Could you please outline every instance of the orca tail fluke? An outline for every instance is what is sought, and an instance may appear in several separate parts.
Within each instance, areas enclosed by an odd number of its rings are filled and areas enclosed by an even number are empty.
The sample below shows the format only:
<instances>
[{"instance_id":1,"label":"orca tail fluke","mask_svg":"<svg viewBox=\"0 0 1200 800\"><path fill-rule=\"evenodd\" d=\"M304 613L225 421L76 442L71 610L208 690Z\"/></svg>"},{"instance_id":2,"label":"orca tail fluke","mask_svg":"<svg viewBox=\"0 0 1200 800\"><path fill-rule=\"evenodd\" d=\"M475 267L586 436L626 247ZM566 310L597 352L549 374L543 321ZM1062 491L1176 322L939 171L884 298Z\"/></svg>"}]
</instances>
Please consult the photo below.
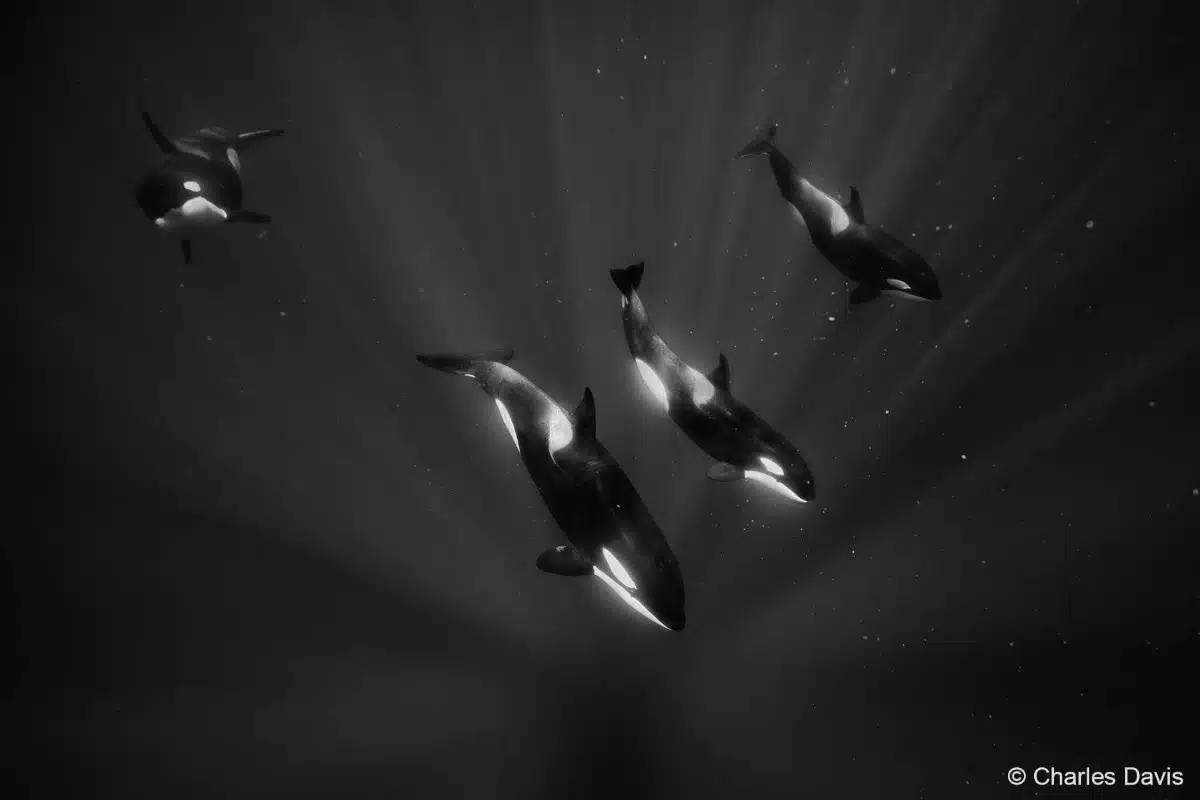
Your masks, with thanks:
<instances>
[{"instance_id":1,"label":"orca tail fluke","mask_svg":"<svg viewBox=\"0 0 1200 800\"><path fill-rule=\"evenodd\" d=\"M777 123L769 123L760 127L751 141L736 154L735 159L740 159L753 156L768 154L775 149L775 144L777 129Z\"/></svg>"},{"instance_id":2,"label":"orca tail fluke","mask_svg":"<svg viewBox=\"0 0 1200 800\"><path fill-rule=\"evenodd\" d=\"M488 351L476 354L464 354L460 353L446 354L416 354L417 361L431 368L457 375L469 376L476 365L487 362L509 363L516 355L512 348Z\"/></svg>"},{"instance_id":3,"label":"orca tail fluke","mask_svg":"<svg viewBox=\"0 0 1200 800\"><path fill-rule=\"evenodd\" d=\"M627 296L639 288L644 270L644 261L625 268L617 269L610 269L610 274L617 287L623 295Z\"/></svg>"},{"instance_id":4,"label":"orca tail fluke","mask_svg":"<svg viewBox=\"0 0 1200 800\"><path fill-rule=\"evenodd\" d=\"M244 152L262 141L282 135L285 131L282 129L266 129L242 133L236 135L235 144L236 149L239 153Z\"/></svg>"}]
</instances>

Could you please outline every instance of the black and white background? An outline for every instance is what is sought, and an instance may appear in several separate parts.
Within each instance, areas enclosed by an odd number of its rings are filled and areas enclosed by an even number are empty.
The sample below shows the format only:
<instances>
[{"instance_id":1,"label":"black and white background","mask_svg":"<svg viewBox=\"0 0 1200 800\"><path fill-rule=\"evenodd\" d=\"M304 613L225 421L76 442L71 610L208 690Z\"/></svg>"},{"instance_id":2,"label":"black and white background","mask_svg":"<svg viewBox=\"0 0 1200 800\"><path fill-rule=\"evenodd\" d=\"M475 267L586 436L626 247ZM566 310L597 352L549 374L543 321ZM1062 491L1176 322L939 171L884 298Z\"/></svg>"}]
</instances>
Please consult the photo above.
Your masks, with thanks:
<instances>
[{"instance_id":1,"label":"black and white background","mask_svg":"<svg viewBox=\"0 0 1200 800\"><path fill-rule=\"evenodd\" d=\"M1152 2L441 3L37 5L22 12L9 58L7 259L16 357L9 372L11 517L4 536L12 593L9 774L29 797L847 797L856 798L1189 797L1200 782L1194 742L1200 611L1197 324L1195 59L1182 5ZM560 540L493 408L475 388L417 365L413 352L515 347L515 366L571 408L587 385L596 393L599 435L635 483L678 554L688 587L688 630L669 635L638 618L596 581L557 579L534 569L536 554ZM654 409L627 356L609 268L647 261L643 295L665 340L701 370L728 354L734 393L796 441L816 474L818 502L801 508L746 486L706 482L707 459ZM927 255L946 295L933 305L880 301L845 312L845 285L787 213L763 160L731 160L759 123L777 119L780 145L814 183L844 200L857 184L868 217ZM209 125L288 130L245 157L247 207L275 218L196 241L192 266L138 212L131 189L158 154L137 115L145 107L171 136ZM1182 788L1012 788L1008 768L1183 770Z\"/></svg>"}]
</instances>

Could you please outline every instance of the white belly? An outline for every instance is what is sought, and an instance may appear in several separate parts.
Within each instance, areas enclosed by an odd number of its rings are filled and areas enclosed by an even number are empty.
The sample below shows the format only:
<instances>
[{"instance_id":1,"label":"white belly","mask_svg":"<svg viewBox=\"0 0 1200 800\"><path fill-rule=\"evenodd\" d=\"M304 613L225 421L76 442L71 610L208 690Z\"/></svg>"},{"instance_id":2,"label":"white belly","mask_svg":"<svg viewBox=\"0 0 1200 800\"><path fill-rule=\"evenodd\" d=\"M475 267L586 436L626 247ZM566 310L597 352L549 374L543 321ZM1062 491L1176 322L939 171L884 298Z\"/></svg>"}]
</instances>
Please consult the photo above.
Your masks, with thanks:
<instances>
[{"instance_id":1,"label":"white belly","mask_svg":"<svg viewBox=\"0 0 1200 800\"><path fill-rule=\"evenodd\" d=\"M155 222L158 227L170 233L185 231L201 230L215 227L225 222L228 216L225 211L202 196L198 196L189 199L180 208L171 210L163 217L158 218Z\"/></svg>"}]
</instances>

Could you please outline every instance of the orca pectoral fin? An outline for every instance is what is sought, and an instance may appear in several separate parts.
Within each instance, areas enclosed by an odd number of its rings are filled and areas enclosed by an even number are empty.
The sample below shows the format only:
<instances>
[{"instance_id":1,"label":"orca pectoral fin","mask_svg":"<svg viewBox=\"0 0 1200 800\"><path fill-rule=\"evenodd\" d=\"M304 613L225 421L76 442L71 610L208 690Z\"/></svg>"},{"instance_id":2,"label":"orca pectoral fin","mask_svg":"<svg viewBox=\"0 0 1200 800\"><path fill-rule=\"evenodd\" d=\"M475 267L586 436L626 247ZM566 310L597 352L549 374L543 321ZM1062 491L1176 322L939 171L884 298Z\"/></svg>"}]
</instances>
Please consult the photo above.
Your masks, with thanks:
<instances>
[{"instance_id":1,"label":"orca pectoral fin","mask_svg":"<svg viewBox=\"0 0 1200 800\"><path fill-rule=\"evenodd\" d=\"M165 154L172 154L178 152L176 145L167 137L162 132L147 112L143 111L141 116L144 123L160 149Z\"/></svg>"},{"instance_id":2,"label":"orca pectoral fin","mask_svg":"<svg viewBox=\"0 0 1200 800\"><path fill-rule=\"evenodd\" d=\"M279 136L285 132L281 129L267 129L241 133L237 135L234 141L234 146L238 152L244 152L253 146L265 140Z\"/></svg>"},{"instance_id":3,"label":"orca pectoral fin","mask_svg":"<svg viewBox=\"0 0 1200 800\"><path fill-rule=\"evenodd\" d=\"M745 475L743 470L725 462L717 462L710 467L706 474L709 479L718 482L731 482L743 479Z\"/></svg>"},{"instance_id":4,"label":"orca pectoral fin","mask_svg":"<svg viewBox=\"0 0 1200 800\"><path fill-rule=\"evenodd\" d=\"M191 241L187 239L184 239L180 242L185 264L190 264L192 256Z\"/></svg>"},{"instance_id":5,"label":"orca pectoral fin","mask_svg":"<svg viewBox=\"0 0 1200 800\"><path fill-rule=\"evenodd\" d=\"M851 292L850 299L850 304L855 305L868 302L880 296L881 291L878 287L867 284L860 284Z\"/></svg>"},{"instance_id":6,"label":"orca pectoral fin","mask_svg":"<svg viewBox=\"0 0 1200 800\"><path fill-rule=\"evenodd\" d=\"M563 576L580 576L592 574L593 570L591 565L579 550L566 544L549 549L540 554L536 563L539 570L552 574Z\"/></svg>"},{"instance_id":7,"label":"orca pectoral fin","mask_svg":"<svg viewBox=\"0 0 1200 800\"><path fill-rule=\"evenodd\" d=\"M272 221L270 215L262 213L244 210L229 211L225 222L234 223L247 223L268 224Z\"/></svg>"}]
</instances>

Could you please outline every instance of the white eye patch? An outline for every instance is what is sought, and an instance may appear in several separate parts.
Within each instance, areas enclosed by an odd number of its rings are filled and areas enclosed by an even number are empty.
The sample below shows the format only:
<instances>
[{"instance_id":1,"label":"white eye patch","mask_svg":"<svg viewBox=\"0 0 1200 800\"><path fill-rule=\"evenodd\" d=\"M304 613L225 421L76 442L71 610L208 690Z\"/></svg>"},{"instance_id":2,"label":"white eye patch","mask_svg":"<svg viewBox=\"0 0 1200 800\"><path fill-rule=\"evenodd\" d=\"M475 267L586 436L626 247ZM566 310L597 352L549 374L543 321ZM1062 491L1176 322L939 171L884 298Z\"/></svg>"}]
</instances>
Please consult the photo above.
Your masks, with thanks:
<instances>
[{"instance_id":1,"label":"white eye patch","mask_svg":"<svg viewBox=\"0 0 1200 800\"><path fill-rule=\"evenodd\" d=\"M602 548L602 553L605 558L608 565L614 576L628 589L635 590L636 586L632 578L624 567L616 557L612 555L607 548Z\"/></svg>"},{"instance_id":2,"label":"white eye patch","mask_svg":"<svg viewBox=\"0 0 1200 800\"><path fill-rule=\"evenodd\" d=\"M760 461L767 470L774 475L779 476L784 475L784 469L776 462L764 456L760 456Z\"/></svg>"}]
</instances>

